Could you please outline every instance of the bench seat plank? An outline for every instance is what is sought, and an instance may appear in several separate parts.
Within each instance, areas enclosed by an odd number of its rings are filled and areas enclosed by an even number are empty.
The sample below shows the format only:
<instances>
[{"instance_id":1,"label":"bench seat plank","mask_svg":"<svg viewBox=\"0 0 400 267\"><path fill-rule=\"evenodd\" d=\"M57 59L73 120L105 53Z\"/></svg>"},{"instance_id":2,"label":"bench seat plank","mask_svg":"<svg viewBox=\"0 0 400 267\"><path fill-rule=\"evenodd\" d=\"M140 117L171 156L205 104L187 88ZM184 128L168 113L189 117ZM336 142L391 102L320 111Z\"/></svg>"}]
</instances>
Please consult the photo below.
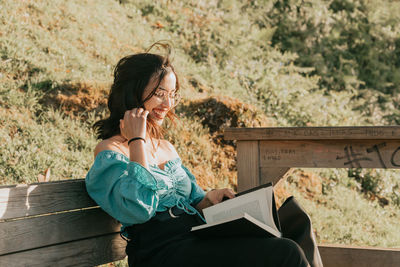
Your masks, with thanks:
<instances>
[{"instance_id":1,"label":"bench seat plank","mask_svg":"<svg viewBox=\"0 0 400 267\"><path fill-rule=\"evenodd\" d=\"M10 254L4 256L0 256L0 260L1 266L12 266L16 267L23 266L28 266L32 267L37 266L68 266L81 267L94 266L124 259L126 256L125 252L126 242L117 233L104 236L98 237L47 247Z\"/></svg>"},{"instance_id":2,"label":"bench seat plank","mask_svg":"<svg viewBox=\"0 0 400 267\"><path fill-rule=\"evenodd\" d=\"M97 204L88 196L83 178L74 180L68 180L55 182L37 183L26 185L0 186L0 220L43 214L61 211L97 206Z\"/></svg>"},{"instance_id":3,"label":"bench seat plank","mask_svg":"<svg viewBox=\"0 0 400 267\"><path fill-rule=\"evenodd\" d=\"M325 267L350 267L354 266L361 267L390 266L399 266L400 260L400 249L396 248L384 248L366 247L362 247L339 245L319 245L319 250Z\"/></svg>"},{"instance_id":4,"label":"bench seat plank","mask_svg":"<svg viewBox=\"0 0 400 267\"><path fill-rule=\"evenodd\" d=\"M120 224L114 219L99 208L91 209L55 214L12 221L2 222L0 229L0 255L30 249L81 239L112 233L120 232Z\"/></svg>"}]
</instances>

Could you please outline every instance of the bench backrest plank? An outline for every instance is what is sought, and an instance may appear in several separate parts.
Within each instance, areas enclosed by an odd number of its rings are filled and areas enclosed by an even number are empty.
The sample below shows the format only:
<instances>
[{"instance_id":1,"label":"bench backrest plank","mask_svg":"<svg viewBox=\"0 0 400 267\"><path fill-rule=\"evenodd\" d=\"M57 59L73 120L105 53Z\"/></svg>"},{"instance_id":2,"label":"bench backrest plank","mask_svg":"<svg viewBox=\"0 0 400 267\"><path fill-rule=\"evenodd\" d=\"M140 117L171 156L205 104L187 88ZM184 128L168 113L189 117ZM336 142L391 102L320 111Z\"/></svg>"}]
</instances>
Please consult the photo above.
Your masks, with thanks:
<instances>
[{"instance_id":1,"label":"bench backrest plank","mask_svg":"<svg viewBox=\"0 0 400 267\"><path fill-rule=\"evenodd\" d=\"M120 230L120 224L114 219L110 220L108 215L98 207L97 209L81 210L73 212L69 212L45 216L33 217L5 222L1 223L0 234L0 255L62 243L112 233L118 233Z\"/></svg>"},{"instance_id":2,"label":"bench backrest plank","mask_svg":"<svg viewBox=\"0 0 400 267\"><path fill-rule=\"evenodd\" d=\"M76 180L68 180L55 182L41 183L37 183L26 185L0 186L0 219L6 219L37 215L55 212L83 208L98 206L88 195L86 191L85 184L83 179L78 179Z\"/></svg>"},{"instance_id":3,"label":"bench backrest plank","mask_svg":"<svg viewBox=\"0 0 400 267\"><path fill-rule=\"evenodd\" d=\"M71 242L61 244L53 246L41 248L0 256L0 266L11 266L15 267L24 266L34 267L51 266L68 266L81 267L94 266L124 259L126 257L125 252L126 243L117 233L108 235Z\"/></svg>"},{"instance_id":4,"label":"bench backrest plank","mask_svg":"<svg viewBox=\"0 0 400 267\"><path fill-rule=\"evenodd\" d=\"M10 266L60 265L73 266L92 266L119 260L125 258L125 251L126 241L119 236L120 224L98 207L96 203L88 196L83 178L76 180L67 180L58 182L40 183L28 185L0 186L0 263L10 262Z\"/></svg>"}]
</instances>

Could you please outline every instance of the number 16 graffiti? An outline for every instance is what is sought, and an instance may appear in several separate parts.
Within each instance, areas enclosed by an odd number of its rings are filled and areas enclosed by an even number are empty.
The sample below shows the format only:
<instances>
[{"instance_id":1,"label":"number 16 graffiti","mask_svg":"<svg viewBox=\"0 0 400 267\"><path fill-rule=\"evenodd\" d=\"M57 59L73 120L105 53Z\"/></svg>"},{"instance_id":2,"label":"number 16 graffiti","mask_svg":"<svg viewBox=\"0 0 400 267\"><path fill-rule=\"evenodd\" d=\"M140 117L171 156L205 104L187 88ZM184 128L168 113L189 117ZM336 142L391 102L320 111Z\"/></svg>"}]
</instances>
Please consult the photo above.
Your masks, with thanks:
<instances>
[{"instance_id":1,"label":"number 16 graffiti","mask_svg":"<svg viewBox=\"0 0 400 267\"><path fill-rule=\"evenodd\" d=\"M374 161L370 157L366 156L361 153L356 153L353 149L352 145L349 145L344 147L344 156L337 156L336 158L337 160L346 159L346 162L344 162L344 166L351 168L360 168L362 167L360 162L365 161ZM382 166L382 168L387 168L387 167L382 157L382 155L380 149L384 147L386 147L386 141L382 143L373 145L373 146L366 149L367 154L374 153L376 153L378 157L379 161ZM395 162L395 159L397 154L400 150L400 146L395 149L395 150L392 154L390 159L390 163L395 167L400 167L400 162Z\"/></svg>"}]
</instances>

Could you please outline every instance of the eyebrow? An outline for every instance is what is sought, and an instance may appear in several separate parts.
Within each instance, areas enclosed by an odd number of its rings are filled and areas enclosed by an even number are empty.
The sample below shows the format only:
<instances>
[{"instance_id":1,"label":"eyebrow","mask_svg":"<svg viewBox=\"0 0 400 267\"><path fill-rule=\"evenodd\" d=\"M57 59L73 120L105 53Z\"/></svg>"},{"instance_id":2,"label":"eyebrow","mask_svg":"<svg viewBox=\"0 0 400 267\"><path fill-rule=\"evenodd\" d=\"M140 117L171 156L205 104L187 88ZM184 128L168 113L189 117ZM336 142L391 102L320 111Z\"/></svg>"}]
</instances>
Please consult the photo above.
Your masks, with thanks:
<instances>
[{"instance_id":1,"label":"eyebrow","mask_svg":"<svg viewBox=\"0 0 400 267\"><path fill-rule=\"evenodd\" d=\"M169 90L166 89L160 86L156 89L160 89L168 92ZM175 92L177 90L175 89L173 90L171 90L171 92Z\"/></svg>"}]
</instances>

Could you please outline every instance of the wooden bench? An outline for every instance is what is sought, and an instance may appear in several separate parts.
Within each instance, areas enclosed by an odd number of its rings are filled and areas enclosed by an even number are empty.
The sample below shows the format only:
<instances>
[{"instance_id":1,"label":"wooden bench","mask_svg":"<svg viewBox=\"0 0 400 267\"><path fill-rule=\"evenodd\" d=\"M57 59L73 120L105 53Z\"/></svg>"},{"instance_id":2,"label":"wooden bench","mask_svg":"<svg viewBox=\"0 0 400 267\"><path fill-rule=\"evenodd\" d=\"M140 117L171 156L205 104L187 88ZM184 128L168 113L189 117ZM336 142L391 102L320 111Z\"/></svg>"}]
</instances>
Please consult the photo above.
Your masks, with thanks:
<instances>
[{"instance_id":1,"label":"wooden bench","mask_svg":"<svg viewBox=\"0 0 400 267\"><path fill-rule=\"evenodd\" d=\"M126 242L119 236L120 224L100 209L94 201L88 196L83 179L25 185L0 186L0 266L93 266L124 259Z\"/></svg>"},{"instance_id":2,"label":"wooden bench","mask_svg":"<svg viewBox=\"0 0 400 267\"><path fill-rule=\"evenodd\" d=\"M126 242L119 236L120 224L101 210L89 197L83 179L25 185L0 186L0 266L93 266L124 259ZM323 128L275 128L229 129L225 131L225 139L237 140L238 160L238 187L239 191L270 181L276 182L292 167L373 167L400 168L400 127L327 127ZM320 245L320 251L326 266L397 266L400 262L400 250L379 248L367 248L327 245Z\"/></svg>"},{"instance_id":3,"label":"wooden bench","mask_svg":"<svg viewBox=\"0 0 400 267\"><path fill-rule=\"evenodd\" d=\"M242 191L264 183L271 182L276 183L293 167L322 168L400 168L400 126L387 126L385 127L303 127L249 128L230 128L225 130L224 136L225 140L237 140L238 192ZM319 245L320 251L325 267L338 266L344 267L349 266L400 266L400 249L392 249L369 247L361 247L334 245Z\"/></svg>"}]
</instances>

